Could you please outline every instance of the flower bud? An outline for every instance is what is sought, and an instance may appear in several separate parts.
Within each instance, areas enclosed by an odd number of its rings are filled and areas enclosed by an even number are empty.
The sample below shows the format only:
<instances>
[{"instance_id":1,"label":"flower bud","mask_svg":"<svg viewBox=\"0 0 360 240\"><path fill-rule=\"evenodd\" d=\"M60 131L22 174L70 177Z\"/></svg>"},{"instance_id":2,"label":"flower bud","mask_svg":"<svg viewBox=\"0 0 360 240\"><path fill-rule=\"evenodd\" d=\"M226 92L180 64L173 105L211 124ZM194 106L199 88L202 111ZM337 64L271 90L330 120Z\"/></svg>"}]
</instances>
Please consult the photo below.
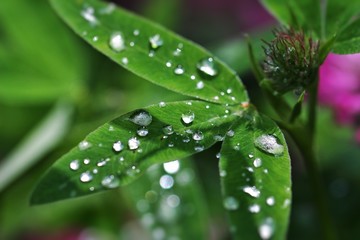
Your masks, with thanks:
<instances>
[{"instance_id":1,"label":"flower bud","mask_svg":"<svg viewBox=\"0 0 360 240\"><path fill-rule=\"evenodd\" d=\"M306 37L303 32L297 32L293 29L280 28L273 32L275 37L271 42L265 42L266 46L264 48L266 56L263 67L266 77L269 81L268 84L275 95L276 94L283 94L290 91L304 91L314 80L314 73L316 73L319 63L318 59L319 47L318 41L314 41L310 38Z\"/></svg>"}]
</instances>

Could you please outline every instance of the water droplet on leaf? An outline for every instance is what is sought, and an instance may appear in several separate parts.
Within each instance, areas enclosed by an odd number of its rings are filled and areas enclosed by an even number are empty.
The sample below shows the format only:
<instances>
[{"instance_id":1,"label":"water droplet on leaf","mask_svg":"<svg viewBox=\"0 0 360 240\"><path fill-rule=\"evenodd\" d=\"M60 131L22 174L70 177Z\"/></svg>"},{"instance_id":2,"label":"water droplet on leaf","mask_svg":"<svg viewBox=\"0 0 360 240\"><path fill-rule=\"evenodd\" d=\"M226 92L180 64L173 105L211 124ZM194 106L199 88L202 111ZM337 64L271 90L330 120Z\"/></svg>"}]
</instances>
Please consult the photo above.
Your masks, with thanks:
<instances>
[{"instance_id":1,"label":"water droplet on leaf","mask_svg":"<svg viewBox=\"0 0 360 240\"><path fill-rule=\"evenodd\" d=\"M90 172L87 171L87 172L82 173L80 176L80 181L86 183L86 182L90 182L93 178L93 177Z\"/></svg>"},{"instance_id":2,"label":"water droplet on leaf","mask_svg":"<svg viewBox=\"0 0 360 240\"><path fill-rule=\"evenodd\" d=\"M190 111L187 112L182 114L182 115L181 119L183 123L187 124L187 125L192 123L194 120L195 116L194 112Z\"/></svg>"},{"instance_id":3,"label":"water droplet on leaf","mask_svg":"<svg viewBox=\"0 0 360 240\"><path fill-rule=\"evenodd\" d=\"M102 181L101 182L102 186L104 186L104 187L112 189L113 188L117 188L120 184L120 182L118 178L113 175L109 175L109 176L104 177Z\"/></svg>"},{"instance_id":4,"label":"water droplet on leaf","mask_svg":"<svg viewBox=\"0 0 360 240\"><path fill-rule=\"evenodd\" d=\"M122 141L118 141L113 144L113 149L115 152L119 152L123 150L124 147L122 143L120 142Z\"/></svg>"},{"instance_id":5,"label":"water droplet on leaf","mask_svg":"<svg viewBox=\"0 0 360 240\"><path fill-rule=\"evenodd\" d=\"M261 208L260 207L258 204L254 204L249 206L249 211L252 213L259 213Z\"/></svg>"},{"instance_id":6,"label":"water droplet on leaf","mask_svg":"<svg viewBox=\"0 0 360 240\"><path fill-rule=\"evenodd\" d=\"M199 141L203 140L204 136L202 132L200 131L198 131L193 134L193 138L195 141Z\"/></svg>"},{"instance_id":7,"label":"water droplet on leaf","mask_svg":"<svg viewBox=\"0 0 360 240\"><path fill-rule=\"evenodd\" d=\"M237 210L239 206L239 202L238 201L235 197L229 196L225 198L223 204L225 209L228 210L232 211Z\"/></svg>"},{"instance_id":8,"label":"water droplet on leaf","mask_svg":"<svg viewBox=\"0 0 360 240\"><path fill-rule=\"evenodd\" d=\"M71 170L75 170L74 171L79 169L80 165L80 164L79 160L74 160L69 164L71 165L69 165Z\"/></svg>"},{"instance_id":9,"label":"water droplet on leaf","mask_svg":"<svg viewBox=\"0 0 360 240\"><path fill-rule=\"evenodd\" d=\"M262 160L259 158L255 158L253 162L254 167L259 168L257 167L261 167L262 163Z\"/></svg>"},{"instance_id":10,"label":"water droplet on leaf","mask_svg":"<svg viewBox=\"0 0 360 240\"><path fill-rule=\"evenodd\" d=\"M247 186L243 188L243 191L251 196L255 198L258 198L260 195L260 190L258 190L255 186L251 187L249 186Z\"/></svg>"},{"instance_id":11,"label":"water droplet on leaf","mask_svg":"<svg viewBox=\"0 0 360 240\"><path fill-rule=\"evenodd\" d=\"M140 141L135 137L133 137L129 139L128 142L128 146L130 150L134 150L138 149L140 145Z\"/></svg>"},{"instance_id":12,"label":"water droplet on leaf","mask_svg":"<svg viewBox=\"0 0 360 240\"><path fill-rule=\"evenodd\" d=\"M179 65L174 69L174 73L177 75L181 75L184 74L185 70L184 69L181 65Z\"/></svg>"},{"instance_id":13,"label":"water droplet on leaf","mask_svg":"<svg viewBox=\"0 0 360 240\"><path fill-rule=\"evenodd\" d=\"M124 50L125 48L125 41L123 36L121 32L114 32L110 37L109 41L109 45L112 50L116 52L120 52Z\"/></svg>"},{"instance_id":14,"label":"water droplet on leaf","mask_svg":"<svg viewBox=\"0 0 360 240\"><path fill-rule=\"evenodd\" d=\"M258 231L261 238L261 239L266 240L270 239L272 237L274 230L274 223L272 218L266 218L260 226L259 225Z\"/></svg>"},{"instance_id":15,"label":"water droplet on leaf","mask_svg":"<svg viewBox=\"0 0 360 240\"><path fill-rule=\"evenodd\" d=\"M157 34L149 38L150 47L153 49L157 49L163 45L163 41L159 34Z\"/></svg>"},{"instance_id":16,"label":"water droplet on leaf","mask_svg":"<svg viewBox=\"0 0 360 240\"><path fill-rule=\"evenodd\" d=\"M81 151L84 150L85 150L91 147L91 145L88 141L84 140L85 141L80 142L78 146Z\"/></svg>"},{"instance_id":17,"label":"water droplet on leaf","mask_svg":"<svg viewBox=\"0 0 360 240\"><path fill-rule=\"evenodd\" d=\"M170 174L174 174L178 172L180 168L180 162L177 160L169 162L163 164L163 167L166 172Z\"/></svg>"},{"instance_id":18,"label":"water droplet on leaf","mask_svg":"<svg viewBox=\"0 0 360 240\"><path fill-rule=\"evenodd\" d=\"M140 127L137 131L137 135L143 137L147 136L149 132L149 130L145 127Z\"/></svg>"},{"instance_id":19,"label":"water droplet on leaf","mask_svg":"<svg viewBox=\"0 0 360 240\"><path fill-rule=\"evenodd\" d=\"M152 116L148 112L144 110L139 110L141 111L136 111L135 113L131 115L130 120L131 121L136 124L142 126L148 126L152 121Z\"/></svg>"},{"instance_id":20,"label":"water droplet on leaf","mask_svg":"<svg viewBox=\"0 0 360 240\"><path fill-rule=\"evenodd\" d=\"M162 129L164 134L169 135L173 134L174 132L174 130L172 126L170 125L166 125L168 126L163 127L163 129Z\"/></svg>"},{"instance_id":21,"label":"water droplet on leaf","mask_svg":"<svg viewBox=\"0 0 360 240\"><path fill-rule=\"evenodd\" d=\"M277 139L275 136L271 135L262 135L256 138L254 143L256 147L265 152L273 155L278 156L282 155L284 151L284 146L278 143Z\"/></svg>"},{"instance_id":22,"label":"water droplet on leaf","mask_svg":"<svg viewBox=\"0 0 360 240\"><path fill-rule=\"evenodd\" d=\"M215 64L214 59L210 57L211 58L207 58L200 60L198 64L197 65L198 70L208 76L213 77L217 75L218 71L215 66Z\"/></svg>"}]
</instances>

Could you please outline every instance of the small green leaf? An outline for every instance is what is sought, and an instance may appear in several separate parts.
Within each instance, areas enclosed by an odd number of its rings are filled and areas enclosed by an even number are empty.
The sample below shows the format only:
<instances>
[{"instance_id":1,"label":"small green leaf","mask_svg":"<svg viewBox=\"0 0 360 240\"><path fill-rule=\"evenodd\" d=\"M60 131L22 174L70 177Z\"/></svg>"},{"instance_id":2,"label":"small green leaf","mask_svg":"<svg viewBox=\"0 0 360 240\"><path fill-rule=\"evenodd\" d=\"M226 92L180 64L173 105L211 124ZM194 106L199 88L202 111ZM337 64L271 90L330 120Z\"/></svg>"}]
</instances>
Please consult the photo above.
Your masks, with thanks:
<instances>
[{"instance_id":1,"label":"small green leaf","mask_svg":"<svg viewBox=\"0 0 360 240\"><path fill-rule=\"evenodd\" d=\"M230 229L235 239L285 239L289 219L291 196L290 159L285 140L282 133L273 121L266 117L260 115L250 116L239 120L231 127L234 132L234 137L227 137L224 142L222 147L220 159L220 174L222 183L224 199L224 207L228 212L230 219Z\"/></svg>"},{"instance_id":2,"label":"small green leaf","mask_svg":"<svg viewBox=\"0 0 360 240\"><path fill-rule=\"evenodd\" d=\"M127 69L145 79L171 90L187 95L212 102L223 103L236 103L248 101L247 94L236 73L201 47L179 36L160 26L120 8L115 8L111 5L97 0L71 0L67 1L59 0L51 0L52 4L57 12L77 34L81 36L96 49ZM231 94L223 94L227 89L231 89Z\"/></svg>"},{"instance_id":3,"label":"small green leaf","mask_svg":"<svg viewBox=\"0 0 360 240\"><path fill-rule=\"evenodd\" d=\"M206 201L202 193L192 159L184 159L153 166L147 170L145 174L136 181L123 188L122 191L136 209L143 227L151 233L159 232L159 228L170 240L174 235L178 239L208 239L208 219ZM167 179L173 185L168 188L162 188ZM153 239L158 239L155 235Z\"/></svg>"},{"instance_id":4,"label":"small green leaf","mask_svg":"<svg viewBox=\"0 0 360 240\"><path fill-rule=\"evenodd\" d=\"M76 147L59 159L50 169L39 183L34 192L31 199L31 204L40 204L89 194L101 191L131 182L153 164L160 163L185 157L204 150L208 148L223 137L231 124L237 117L238 113L232 109L219 105L195 101L185 101L187 102L162 103L126 114L102 126L90 134Z\"/></svg>"},{"instance_id":5,"label":"small green leaf","mask_svg":"<svg viewBox=\"0 0 360 240\"><path fill-rule=\"evenodd\" d=\"M343 54L350 54L359 53L360 51L360 18L359 18L351 24L347 26L344 30L340 32L333 47L333 51L334 53Z\"/></svg>"}]
</instances>

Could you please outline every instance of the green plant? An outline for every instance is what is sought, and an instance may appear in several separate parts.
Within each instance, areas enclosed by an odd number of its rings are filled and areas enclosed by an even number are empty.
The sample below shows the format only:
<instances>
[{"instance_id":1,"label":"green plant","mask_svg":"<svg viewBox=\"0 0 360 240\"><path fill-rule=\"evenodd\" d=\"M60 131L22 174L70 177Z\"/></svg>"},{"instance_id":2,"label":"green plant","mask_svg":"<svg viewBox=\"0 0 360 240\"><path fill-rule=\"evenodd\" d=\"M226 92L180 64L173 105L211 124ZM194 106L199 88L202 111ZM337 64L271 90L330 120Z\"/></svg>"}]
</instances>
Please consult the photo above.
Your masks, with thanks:
<instances>
[{"instance_id":1,"label":"green plant","mask_svg":"<svg viewBox=\"0 0 360 240\"><path fill-rule=\"evenodd\" d=\"M285 44L282 48L270 41L269 46L274 46L268 55L281 60L270 63L284 70L281 74L270 74L259 67L250 44L250 56L255 75L268 100L274 108L275 112L265 112L270 118L261 113L250 103L245 89L236 73L211 54L195 44L178 36L159 26L114 6L94 0L82 1L71 1L51 0L55 10L73 30L95 48L123 67L143 78L163 87L197 99L171 103L163 102L120 116L89 134L79 145L59 159L49 170L37 186L31 198L31 204L40 204L95 193L130 183L145 171L151 165L184 158L208 148L218 142L223 142L220 154L220 173L225 207L228 211L233 236L237 239L282 239L286 237L291 199L290 159L285 139L277 124L292 137L302 154L314 188L315 197L323 227L324 236L329 239L334 237L321 188L321 183L316 164L314 146L316 114L317 74L318 67L330 51L341 53L359 52L358 44L357 19L351 19L359 11L347 1L329 1L326 6L319 1L314 4L310 1L263 1L266 6L292 31L302 31L306 45L294 44L294 49L304 48L311 54L299 57ZM286 65L288 59L281 59L282 55L300 61L308 57L317 59L308 66L300 66L309 71L304 82L300 82L299 86L287 86L281 82L286 77L298 79L297 64ZM290 106L282 94L300 88L300 96L294 106ZM305 92L309 94L306 119L300 118ZM320 46L318 51L306 42L310 35ZM334 18L330 12L340 8L345 10ZM282 40L283 35L276 35Z\"/></svg>"}]
</instances>

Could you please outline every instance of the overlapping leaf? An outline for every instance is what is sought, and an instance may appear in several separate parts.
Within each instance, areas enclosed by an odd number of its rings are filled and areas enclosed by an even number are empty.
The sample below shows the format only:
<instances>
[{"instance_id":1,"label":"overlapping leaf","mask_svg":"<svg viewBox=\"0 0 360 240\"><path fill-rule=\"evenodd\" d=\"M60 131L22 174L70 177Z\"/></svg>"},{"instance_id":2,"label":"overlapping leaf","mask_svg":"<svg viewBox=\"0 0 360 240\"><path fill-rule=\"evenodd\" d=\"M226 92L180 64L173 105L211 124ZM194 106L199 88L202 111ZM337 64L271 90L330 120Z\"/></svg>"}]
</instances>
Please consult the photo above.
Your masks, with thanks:
<instances>
[{"instance_id":1,"label":"overlapping leaf","mask_svg":"<svg viewBox=\"0 0 360 240\"><path fill-rule=\"evenodd\" d=\"M125 68L142 77L154 83L182 94L217 103L236 103L248 101L247 93L234 71L229 68L201 47L161 27L127 11L97 0L71 0L67 1L59 0L51 0L52 4L57 12L77 34L81 36L90 44L98 50Z\"/></svg>"},{"instance_id":2,"label":"overlapping leaf","mask_svg":"<svg viewBox=\"0 0 360 240\"><path fill-rule=\"evenodd\" d=\"M222 182L224 198L224 206L227 210L229 215L231 224L230 228L235 239L285 239L290 211L291 193L290 161L285 140L280 130L273 121L266 117L257 115L238 120L232 127L234 133L234 137L227 137L224 142L222 147L220 161L220 174Z\"/></svg>"},{"instance_id":3,"label":"overlapping leaf","mask_svg":"<svg viewBox=\"0 0 360 240\"><path fill-rule=\"evenodd\" d=\"M89 135L76 147L57 161L46 174L37 186L30 201L34 204L39 204L93 193L116 187L130 182L136 178L149 166L156 163L160 163L185 157L208 148L223 137L231 124L238 116L235 110L226 108L220 105L193 101L155 105L124 115L102 126ZM148 123L151 115L151 124ZM235 113L230 114L230 110Z\"/></svg>"}]
</instances>

